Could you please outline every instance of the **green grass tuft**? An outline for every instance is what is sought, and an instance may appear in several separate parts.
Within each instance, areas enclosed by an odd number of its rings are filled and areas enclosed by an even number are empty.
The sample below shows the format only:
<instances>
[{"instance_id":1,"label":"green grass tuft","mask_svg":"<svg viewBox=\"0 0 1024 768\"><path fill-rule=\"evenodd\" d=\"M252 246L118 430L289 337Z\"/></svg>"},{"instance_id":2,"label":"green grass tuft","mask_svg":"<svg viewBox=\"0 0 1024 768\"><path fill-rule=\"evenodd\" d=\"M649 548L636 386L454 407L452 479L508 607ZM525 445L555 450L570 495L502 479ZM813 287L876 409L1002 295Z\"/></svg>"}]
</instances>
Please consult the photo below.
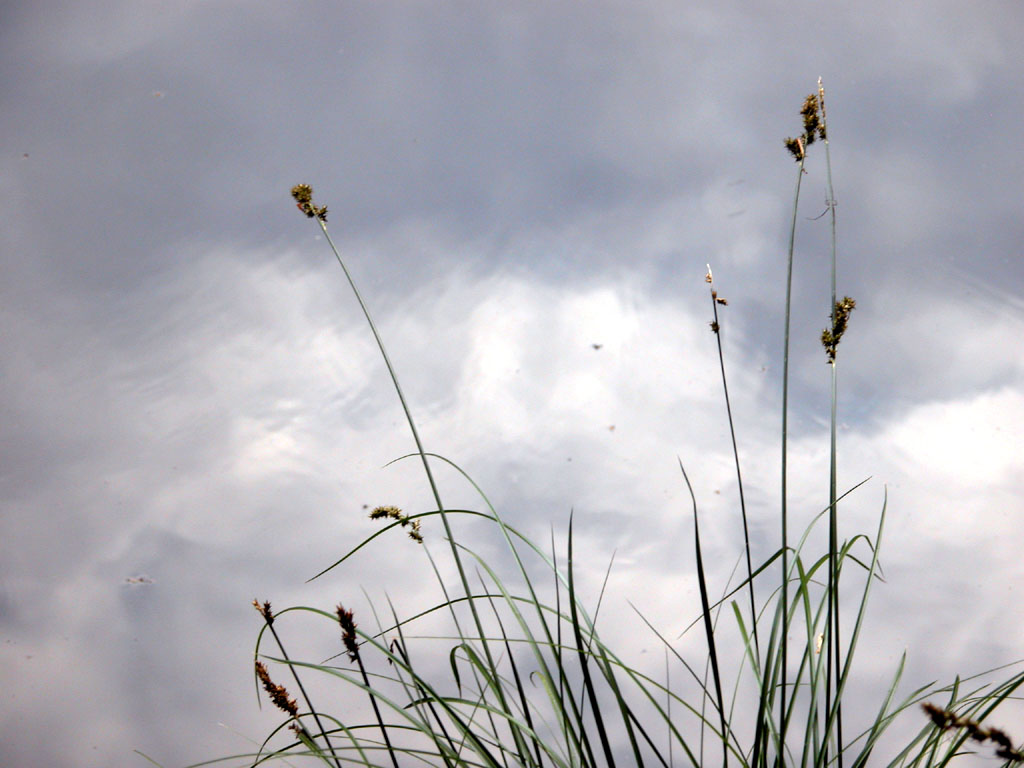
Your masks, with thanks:
<instances>
[{"instance_id":1,"label":"green grass tuft","mask_svg":"<svg viewBox=\"0 0 1024 768\"><path fill-rule=\"evenodd\" d=\"M554 540L546 551L503 520L481 489L454 463L426 451L378 329L327 228L327 207L314 205L312 187L299 184L291 190L301 212L318 223L351 286L384 359L417 447L410 457L421 462L436 508L408 515L395 507L379 507L370 515L383 526L313 578L337 568L366 547L392 546L395 527L423 545L410 553L427 557L445 597L406 618L374 606L371 617L358 617L340 605L332 612L304 606L273 612L269 603L254 603L263 620L255 650L255 680L286 717L255 754L217 760L249 765L310 758L331 766L547 767L721 765L766 768L770 766L944 766L967 750L968 742L989 746L1004 764L1021 763L1024 755L1008 734L983 723L1024 684L1024 672L1001 668L942 686L932 685L898 696L904 664L901 660L868 728L853 733L844 721L842 702L854 673L854 661L871 589L880 579L879 556L887 511L883 501L874 533L839 537L837 505L858 486L840 494L836 484L837 357L840 339L848 329L853 299L836 299L836 223L824 89L819 81L818 92L807 96L800 111L803 133L783 143L798 164L787 264L780 444L782 460L779 546L758 565L751 554L740 463L721 342L725 299L719 296L708 267L713 319L739 490L746 572L742 582L714 601L706 578L701 547L699 505L681 460L681 476L691 495L701 612L693 621L703 627L708 654L699 664L689 660L640 612L637 623L664 647L665 678L653 679L605 643L577 588L573 522L571 516L562 560ZM787 509L787 437L790 325L797 211L810 145L824 143L832 235L831 325L821 336L832 374L829 502L791 545ZM339 637L339 656L319 664L291 659L277 628L295 611L311 615ZM509 554L510 572L501 571L455 535L451 522L458 515L486 520ZM455 468L478 492L483 510L446 508L432 468L440 462ZM330 677L349 690L348 712L319 712L301 680L311 674ZM880 739L900 715L921 726L884 764L874 755ZM445 562L436 560L419 527L429 517L441 521ZM819 525L828 525L828 549L814 552L808 542ZM442 637L417 635L424 623L434 626L443 618L450 629ZM441 574L448 567L457 574L457 592L450 592ZM734 639L742 650L737 659L722 656ZM670 683L675 665L684 672L684 684Z\"/></svg>"}]
</instances>

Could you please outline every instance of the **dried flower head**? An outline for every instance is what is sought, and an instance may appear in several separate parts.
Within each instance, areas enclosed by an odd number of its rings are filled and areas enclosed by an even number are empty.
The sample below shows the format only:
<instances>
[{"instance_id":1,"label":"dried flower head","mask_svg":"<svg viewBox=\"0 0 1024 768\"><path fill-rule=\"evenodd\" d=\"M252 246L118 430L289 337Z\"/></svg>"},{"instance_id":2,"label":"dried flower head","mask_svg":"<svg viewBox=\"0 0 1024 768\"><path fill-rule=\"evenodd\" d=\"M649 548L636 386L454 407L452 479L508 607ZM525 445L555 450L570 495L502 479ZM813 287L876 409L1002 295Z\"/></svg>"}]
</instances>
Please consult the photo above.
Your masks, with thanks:
<instances>
[{"instance_id":1,"label":"dried flower head","mask_svg":"<svg viewBox=\"0 0 1024 768\"><path fill-rule=\"evenodd\" d=\"M836 302L833 309L831 330L827 328L821 333L821 342L826 351L829 363L835 363L837 347L848 326L849 317L856 305L855 300L845 295L842 300Z\"/></svg>"},{"instance_id":2,"label":"dried flower head","mask_svg":"<svg viewBox=\"0 0 1024 768\"><path fill-rule=\"evenodd\" d=\"M423 538L421 533L419 521L413 520L400 509L394 506L379 506L370 512L369 517L372 519L379 519L388 518L393 519L399 523L402 527L409 527L408 536L418 543L423 543Z\"/></svg>"},{"instance_id":3,"label":"dried flower head","mask_svg":"<svg viewBox=\"0 0 1024 768\"><path fill-rule=\"evenodd\" d=\"M420 529L420 521L416 520L410 522L410 529L407 534L416 542L422 544L423 542L423 538Z\"/></svg>"},{"instance_id":4,"label":"dried flower head","mask_svg":"<svg viewBox=\"0 0 1024 768\"><path fill-rule=\"evenodd\" d=\"M793 155L795 160L798 162L804 158L804 154L802 144L800 140L789 137L784 140L784 144L787 150Z\"/></svg>"},{"instance_id":5,"label":"dried flower head","mask_svg":"<svg viewBox=\"0 0 1024 768\"><path fill-rule=\"evenodd\" d=\"M350 660L353 662L357 661L359 657L359 648L356 633L356 624L354 621L352 611L346 609L339 603L335 609L343 632L342 639Z\"/></svg>"},{"instance_id":6,"label":"dried flower head","mask_svg":"<svg viewBox=\"0 0 1024 768\"><path fill-rule=\"evenodd\" d=\"M379 506L373 509L369 515L370 519L374 519L391 518L397 520L401 520L404 516L400 508L388 505L390 506Z\"/></svg>"},{"instance_id":7,"label":"dried flower head","mask_svg":"<svg viewBox=\"0 0 1024 768\"><path fill-rule=\"evenodd\" d=\"M797 162L805 160L807 147L820 137L824 139L824 126L819 115L819 95L811 93L806 97L800 111L803 123L803 133L797 138L785 138L784 145Z\"/></svg>"},{"instance_id":8,"label":"dried flower head","mask_svg":"<svg viewBox=\"0 0 1024 768\"><path fill-rule=\"evenodd\" d=\"M980 742L990 741L998 747L995 754L998 758L1014 762L1024 762L1024 751L1014 748L1012 740L1004 731L996 728L985 728L978 722L965 717L959 716L954 712L926 702L922 704L922 708L939 730L964 729L972 740Z\"/></svg>"},{"instance_id":9,"label":"dried flower head","mask_svg":"<svg viewBox=\"0 0 1024 768\"><path fill-rule=\"evenodd\" d=\"M271 609L271 605L268 600L261 604L257 599L254 599L252 604L256 609L261 614L268 625L272 624L274 620L274 616Z\"/></svg>"},{"instance_id":10,"label":"dried flower head","mask_svg":"<svg viewBox=\"0 0 1024 768\"><path fill-rule=\"evenodd\" d=\"M806 98L801 110L801 114L803 118L804 130L804 137L808 145L814 142L817 137L818 130L820 125L818 99L817 94L810 94Z\"/></svg>"},{"instance_id":11,"label":"dried flower head","mask_svg":"<svg viewBox=\"0 0 1024 768\"><path fill-rule=\"evenodd\" d=\"M264 664L257 660L255 664L257 677L259 678L272 701L276 706L293 717L297 717L298 713L297 705L295 700L289 697L287 691L283 686L273 683Z\"/></svg>"},{"instance_id":12,"label":"dried flower head","mask_svg":"<svg viewBox=\"0 0 1024 768\"><path fill-rule=\"evenodd\" d=\"M311 186L304 184L297 184L291 190L291 194L296 201L297 208L310 218L317 218L323 222L327 222L327 214L328 210L326 206L317 207L312 204L312 190Z\"/></svg>"}]
</instances>

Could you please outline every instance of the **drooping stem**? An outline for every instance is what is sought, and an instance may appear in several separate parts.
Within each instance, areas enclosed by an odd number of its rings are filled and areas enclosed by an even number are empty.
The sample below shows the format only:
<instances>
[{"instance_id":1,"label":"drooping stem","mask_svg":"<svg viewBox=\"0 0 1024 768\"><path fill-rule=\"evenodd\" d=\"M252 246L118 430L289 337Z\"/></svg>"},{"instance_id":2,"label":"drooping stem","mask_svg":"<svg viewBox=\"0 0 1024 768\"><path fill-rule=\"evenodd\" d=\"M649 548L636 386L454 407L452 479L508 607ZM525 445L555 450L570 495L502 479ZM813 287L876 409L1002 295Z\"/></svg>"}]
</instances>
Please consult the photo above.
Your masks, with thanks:
<instances>
[{"instance_id":1,"label":"drooping stem","mask_svg":"<svg viewBox=\"0 0 1024 768\"><path fill-rule=\"evenodd\" d=\"M446 537L485 657L491 669L496 669L496 664L470 588L465 568L460 555L445 506L443 502L414 419L396 373L371 313L329 232L326 224L327 206L317 207L312 204L312 189L306 185L298 185L291 190L301 211L311 218L316 219L352 290L375 339L406 418L432 494L442 521ZM454 607L449 603L450 612L459 634L463 636ZM497 692L501 705L507 709L503 689L498 687Z\"/></svg>"}]
</instances>

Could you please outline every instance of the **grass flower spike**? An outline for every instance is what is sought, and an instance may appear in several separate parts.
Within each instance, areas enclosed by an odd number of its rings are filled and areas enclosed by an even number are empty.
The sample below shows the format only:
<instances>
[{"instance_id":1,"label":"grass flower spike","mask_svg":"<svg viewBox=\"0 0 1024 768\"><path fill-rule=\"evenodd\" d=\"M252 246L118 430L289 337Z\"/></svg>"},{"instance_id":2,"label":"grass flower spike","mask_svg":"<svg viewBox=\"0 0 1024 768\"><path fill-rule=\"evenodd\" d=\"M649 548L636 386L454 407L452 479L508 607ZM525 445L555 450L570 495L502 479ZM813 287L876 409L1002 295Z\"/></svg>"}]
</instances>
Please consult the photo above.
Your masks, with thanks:
<instances>
[{"instance_id":1,"label":"grass flower spike","mask_svg":"<svg viewBox=\"0 0 1024 768\"><path fill-rule=\"evenodd\" d=\"M326 223L328 210L326 206L317 207L312 204L312 189L309 185L303 184L298 184L292 188L291 193L296 202L298 209L304 213L308 218L316 218Z\"/></svg>"},{"instance_id":2,"label":"grass flower spike","mask_svg":"<svg viewBox=\"0 0 1024 768\"><path fill-rule=\"evenodd\" d=\"M997 728L985 728L978 721L962 716L938 706L925 702L921 706L938 729L945 731L963 729L967 736L971 739L978 742L991 742L997 746L995 757L1015 763L1024 762L1024 751L1014 747L1012 739L1003 731Z\"/></svg>"},{"instance_id":3,"label":"grass flower spike","mask_svg":"<svg viewBox=\"0 0 1024 768\"><path fill-rule=\"evenodd\" d=\"M352 611L345 609L340 603L335 610L341 627L343 632L343 642L349 657L350 661L354 662L358 660L359 656L359 649L356 634L356 625L354 621Z\"/></svg>"},{"instance_id":4,"label":"grass flower spike","mask_svg":"<svg viewBox=\"0 0 1024 768\"><path fill-rule=\"evenodd\" d=\"M422 544L423 538L421 533L420 522L412 519L398 508L393 506L383 506L373 509L369 515L370 519L380 519L389 518L394 520L399 523L402 527L409 527L408 535L416 542Z\"/></svg>"},{"instance_id":5,"label":"grass flower spike","mask_svg":"<svg viewBox=\"0 0 1024 768\"><path fill-rule=\"evenodd\" d=\"M855 300L845 295L842 300L835 303L832 318L832 328L823 330L821 337L821 342L826 351L829 363L835 363L837 348L840 341L847 328L850 315L856 306Z\"/></svg>"},{"instance_id":6,"label":"grass flower spike","mask_svg":"<svg viewBox=\"0 0 1024 768\"><path fill-rule=\"evenodd\" d=\"M270 697L272 702L280 709L295 719L298 715L298 710L296 701L288 695L288 693L284 686L273 683L266 667L263 663L257 660L255 664L256 673L264 688Z\"/></svg>"},{"instance_id":7,"label":"grass flower spike","mask_svg":"<svg viewBox=\"0 0 1024 768\"><path fill-rule=\"evenodd\" d=\"M810 93L806 98L800 112L803 119L804 132L799 138L787 138L783 141L785 146L797 162L803 161L806 157L806 149L819 138L825 139L826 135L824 123L819 119L819 95Z\"/></svg>"}]
</instances>

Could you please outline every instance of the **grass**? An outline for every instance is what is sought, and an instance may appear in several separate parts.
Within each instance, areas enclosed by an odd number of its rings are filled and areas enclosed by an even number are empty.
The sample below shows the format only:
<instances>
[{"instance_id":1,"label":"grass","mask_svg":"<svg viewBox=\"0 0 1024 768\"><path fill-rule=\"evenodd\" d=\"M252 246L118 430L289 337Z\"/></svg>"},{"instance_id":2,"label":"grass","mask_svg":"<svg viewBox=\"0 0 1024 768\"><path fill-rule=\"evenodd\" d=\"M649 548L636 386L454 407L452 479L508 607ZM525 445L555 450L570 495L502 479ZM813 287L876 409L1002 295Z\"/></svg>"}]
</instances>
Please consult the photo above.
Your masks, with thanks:
<instances>
[{"instance_id":1,"label":"grass","mask_svg":"<svg viewBox=\"0 0 1024 768\"><path fill-rule=\"evenodd\" d=\"M370 311L327 230L327 207L313 205L312 188L300 184L291 191L300 210L321 227L376 339L415 442L415 453L431 492L435 508L410 514L393 507L379 507L370 515L384 526L313 577L324 575L367 547L416 546L436 575L443 599L411 616L400 616L391 604L373 606L372 617L356 617L341 604L332 611L302 606L275 612L269 603L253 602L264 623L256 642L255 679L285 716L255 754L222 759L241 764L314 760L328 765L533 767L737 765L741 766L943 766L977 749L1007 764L1023 762L1024 756L1006 732L984 725L1000 704L1015 698L1024 673L1008 668L898 694L905 658L901 659L887 688L879 692L877 713L866 728L852 729L843 712L870 593L880 579L879 558L887 509L883 503L875 531L842 539L836 510L851 488L840 494L836 479L836 427L839 349L856 301L836 293L836 216L823 88L820 83L801 108L803 133L784 142L797 164L787 269L780 440L782 462L779 541L776 550L760 564L753 562L737 440L721 343L723 298L718 294L710 266L706 274L739 491L745 570L741 581L716 599L708 582L701 544L701 513L683 462L679 478L691 492L694 552L702 607L692 626L702 631L707 653L698 663L686 658L646 617L616 617L645 627L664 649L665 672L656 678L607 645L579 589L572 517L564 543L540 546L505 521L481 490L454 463L427 451ZM790 324L797 212L810 146L824 144L832 244L831 324L820 335L831 374L830 499L798 537L790 530L787 503L787 443ZM341 636L340 657L317 663L291 659L278 628L296 613L312 614ZM453 522L462 516L485 520L508 554L501 568L456 536ZM443 464L456 468L479 494L481 510L454 509L445 505L433 468ZM302 680L310 675L327 676L349 690L344 713L318 710ZM884 759L875 753L881 738L900 717L915 727ZM444 549L436 556L422 538L421 523L434 517L444 532ZM817 552L810 543L819 526L827 526L827 549ZM401 530L415 543L390 541ZM442 636L427 636L439 623L447 627Z\"/></svg>"}]
</instances>

